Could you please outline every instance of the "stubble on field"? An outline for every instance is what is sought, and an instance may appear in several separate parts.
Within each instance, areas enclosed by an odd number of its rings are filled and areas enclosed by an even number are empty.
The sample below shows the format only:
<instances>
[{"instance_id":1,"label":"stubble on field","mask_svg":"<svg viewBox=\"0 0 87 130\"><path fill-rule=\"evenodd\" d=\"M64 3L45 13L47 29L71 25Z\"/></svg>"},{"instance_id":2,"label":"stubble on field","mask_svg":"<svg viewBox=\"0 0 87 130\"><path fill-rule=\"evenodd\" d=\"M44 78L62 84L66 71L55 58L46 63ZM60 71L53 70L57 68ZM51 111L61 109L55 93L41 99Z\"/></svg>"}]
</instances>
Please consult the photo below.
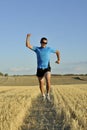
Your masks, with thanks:
<instances>
[{"instance_id":1,"label":"stubble on field","mask_svg":"<svg viewBox=\"0 0 87 130\"><path fill-rule=\"evenodd\" d=\"M38 87L37 86L29 87L0 87L0 130L86 130L87 126L87 87L86 83L85 85L80 84L82 85L56 85L52 86L51 91L51 102L47 102L47 101L42 102L40 92Z\"/></svg>"}]
</instances>

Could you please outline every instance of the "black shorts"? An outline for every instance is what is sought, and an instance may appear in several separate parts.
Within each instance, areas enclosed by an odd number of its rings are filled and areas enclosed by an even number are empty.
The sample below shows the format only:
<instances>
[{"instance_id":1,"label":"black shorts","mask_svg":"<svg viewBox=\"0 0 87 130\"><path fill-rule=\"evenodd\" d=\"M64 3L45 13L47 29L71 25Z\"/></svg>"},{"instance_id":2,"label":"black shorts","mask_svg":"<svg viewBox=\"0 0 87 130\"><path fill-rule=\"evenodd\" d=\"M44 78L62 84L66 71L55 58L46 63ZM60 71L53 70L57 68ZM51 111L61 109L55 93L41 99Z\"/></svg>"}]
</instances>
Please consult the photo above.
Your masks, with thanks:
<instances>
[{"instance_id":1,"label":"black shorts","mask_svg":"<svg viewBox=\"0 0 87 130\"><path fill-rule=\"evenodd\" d=\"M51 67L49 67L45 69L38 68L37 70L37 74L36 72L37 77L43 77L46 72L51 72Z\"/></svg>"}]
</instances>

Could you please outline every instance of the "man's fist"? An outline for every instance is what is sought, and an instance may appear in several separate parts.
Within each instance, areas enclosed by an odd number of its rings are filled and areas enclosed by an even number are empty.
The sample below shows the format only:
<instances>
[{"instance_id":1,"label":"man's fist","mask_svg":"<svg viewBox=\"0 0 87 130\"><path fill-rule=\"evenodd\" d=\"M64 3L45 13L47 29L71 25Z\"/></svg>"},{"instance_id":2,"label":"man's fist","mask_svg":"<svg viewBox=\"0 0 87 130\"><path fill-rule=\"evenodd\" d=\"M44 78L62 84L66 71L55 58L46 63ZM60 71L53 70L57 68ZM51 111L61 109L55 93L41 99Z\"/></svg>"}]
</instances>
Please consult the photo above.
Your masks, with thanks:
<instances>
[{"instance_id":1,"label":"man's fist","mask_svg":"<svg viewBox=\"0 0 87 130\"><path fill-rule=\"evenodd\" d=\"M58 60L54 63L60 64L60 60Z\"/></svg>"},{"instance_id":2,"label":"man's fist","mask_svg":"<svg viewBox=\"0 0 87 130\"><path fill-rule=\"evenodd\" d=\"M27 37L30 37L31 35L32 34L27 34Z\"/></svg>"}]
</instances>

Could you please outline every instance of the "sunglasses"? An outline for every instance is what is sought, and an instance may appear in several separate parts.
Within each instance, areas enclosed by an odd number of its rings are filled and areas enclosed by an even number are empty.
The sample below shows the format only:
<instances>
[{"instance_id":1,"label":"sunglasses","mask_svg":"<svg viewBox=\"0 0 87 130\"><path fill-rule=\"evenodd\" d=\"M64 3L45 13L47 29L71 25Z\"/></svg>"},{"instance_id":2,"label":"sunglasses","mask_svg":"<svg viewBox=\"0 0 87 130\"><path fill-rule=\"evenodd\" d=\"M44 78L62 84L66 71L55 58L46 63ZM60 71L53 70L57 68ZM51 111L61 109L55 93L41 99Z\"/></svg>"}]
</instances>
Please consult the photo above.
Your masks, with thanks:
<instances>
[{"instance_id":1,"label":"sunglasses","mask_svg":"<svg viewBox=\"0 0 87 130\"><path fill-rule=\"evenodd\" d=\"M42 42L43 44L47 44L47 42Z\"/></svg>"}]
</instances>

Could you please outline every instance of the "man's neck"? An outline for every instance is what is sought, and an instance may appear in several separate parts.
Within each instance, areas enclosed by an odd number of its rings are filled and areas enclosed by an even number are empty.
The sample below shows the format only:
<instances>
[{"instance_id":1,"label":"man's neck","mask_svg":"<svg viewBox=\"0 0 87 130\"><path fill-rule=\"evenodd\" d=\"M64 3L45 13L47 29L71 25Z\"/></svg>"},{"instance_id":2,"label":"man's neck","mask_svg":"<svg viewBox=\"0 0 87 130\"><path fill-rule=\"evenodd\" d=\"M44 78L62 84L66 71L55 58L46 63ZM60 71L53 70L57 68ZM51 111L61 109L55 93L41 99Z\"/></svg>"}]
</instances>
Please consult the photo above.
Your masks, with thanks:
<instances>
[{"instance_id":1,"label":"man's neck","mask_svg":"<svg viewBox=\"0 0 87 130\"><path fill-rule=\"evenodd\" d=\"M41 46L41 48L46 48L46 46Z\"/></svg>"}]
</instances>

